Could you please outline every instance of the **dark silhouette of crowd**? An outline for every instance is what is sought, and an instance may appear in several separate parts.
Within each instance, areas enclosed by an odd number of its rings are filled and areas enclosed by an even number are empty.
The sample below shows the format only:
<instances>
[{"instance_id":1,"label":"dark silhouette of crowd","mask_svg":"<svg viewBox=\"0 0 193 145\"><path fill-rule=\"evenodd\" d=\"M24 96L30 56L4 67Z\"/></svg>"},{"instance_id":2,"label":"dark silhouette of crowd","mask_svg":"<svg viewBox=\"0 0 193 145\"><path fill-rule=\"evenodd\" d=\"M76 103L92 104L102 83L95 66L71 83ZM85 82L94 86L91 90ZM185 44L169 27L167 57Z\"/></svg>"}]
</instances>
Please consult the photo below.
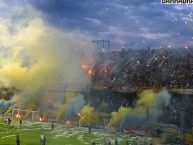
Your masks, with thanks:
<instances>
[{"instance_id":1,"label":"dark silhouette of crowd","mask_svg":"<svg viewBox=\"0 0 193 145\"><path fill-rule=\"evenodd\" d=\"M189 88L193 87L193 49L186 50L188 49L157 49L135 50L131 50L113 51L106 57L100 57L95 66L94 67L94 73L92 78L94 86L104 86L108 87L112 89L117 89L121 86L148 87L156 87L179 88Z\"/></svg>"},{"instance_id":2,"label":"dark silhouette of crowd","mask_svg":"<svg viewBox=\"0 0 193 145\"><path fill-rule=\"evenodd\" d=\"M106 89L106 94L99 94L99 96L107 96L96 99L91 99L94 100L93 105L102 106L101 110L105 110L106 112L110 112L118 109L120 106L129 107L135 106L136 95L135 93L141 88L160 88L164 87L168 89L188 89L192 90L193 86L193 49L190 48L188 49L181 48L177 49L170 49L156 49L134 50L129 49L120 51L113 51L106 55L101 54L100 59L98 59L96 64L93 69L92 83L94 90L101 90L103 93ZM166 123L170 123L175 124L183 128L191 128L192 126L193 113L192 96L193 91L191 93L183 95L183 93L172 93L172 97L171 104L167 107L163 108L163 113L159 120L163 120Z\"/></svg>"}]
</instances>

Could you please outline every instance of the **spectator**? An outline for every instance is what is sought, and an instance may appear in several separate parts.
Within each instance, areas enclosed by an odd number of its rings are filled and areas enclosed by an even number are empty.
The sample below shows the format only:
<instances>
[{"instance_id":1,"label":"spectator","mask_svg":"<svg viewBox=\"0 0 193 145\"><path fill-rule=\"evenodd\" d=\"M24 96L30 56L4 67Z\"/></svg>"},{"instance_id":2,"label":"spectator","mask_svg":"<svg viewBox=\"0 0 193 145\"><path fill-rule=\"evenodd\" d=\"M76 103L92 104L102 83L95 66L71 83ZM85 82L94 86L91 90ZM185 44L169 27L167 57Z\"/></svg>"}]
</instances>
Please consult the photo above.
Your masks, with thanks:
<instances>
[{"instance_id":1,"label":"spectator","mask_svg":"<svg viewBox=\"0 0 193 145\"><path fill-rule=\"evenodd\" d=\"M16 145L20 145L20 139L18 134L17 132L16 139Z\"/></svg>"},{"instance_id":2,"label":"spectator","mask_svg":"<svg viewBox=\"0 0 193 145\"><path fill-rule=\"evenodd\" d=\"M54 129L54 123L52 121L51 126L52 132Z\"/></svg>"},{"instance_id":3,"label":"spectator","mask_svg":"<svg viewBox=\"0 0 193 145\"><path fill-rule=\"evenodd\" d=\"M96 145L95 140L94 142L93 140L92 145Z\"/></svg>"}]
</instances>

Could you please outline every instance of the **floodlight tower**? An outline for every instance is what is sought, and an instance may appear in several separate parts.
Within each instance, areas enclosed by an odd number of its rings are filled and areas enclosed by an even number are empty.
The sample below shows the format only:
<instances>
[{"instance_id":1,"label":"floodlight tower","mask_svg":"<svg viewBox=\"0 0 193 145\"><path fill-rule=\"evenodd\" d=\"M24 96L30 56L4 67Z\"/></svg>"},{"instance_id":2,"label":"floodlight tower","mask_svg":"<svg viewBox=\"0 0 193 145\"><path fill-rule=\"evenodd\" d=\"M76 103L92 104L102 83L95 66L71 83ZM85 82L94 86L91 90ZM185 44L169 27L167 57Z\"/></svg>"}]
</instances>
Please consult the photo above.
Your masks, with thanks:
<instances>
[{"instance_id":1,"label":"floodlight tower","mask_svg":"<svg viewBox=\"0 0 193 145\"><path fill-rule=\"evenodd\" d=\"M92 41L93 47L95 49L99 56L97 58L96 62L100 62L98 63L102 62L103 63L107 61L105 60L108 60L110 56L110 41L108 40L104 40L104 39L102 40L96 40ZM110 90L109 89L110 87L108 81L108 77L109 79L108 73L105 72L107 71L105 71L104 75L105 81L105 90L104 88L103 92L105 96L108 95L110 96L110 99L112 95ZM103 115L104 124L106 124L105 121L107 118L104 116ZM106 69L108 65L106 63L104 64L105 70L106 70ZM106 109L102 111L107 112L109 112L107 111L111 109L108 108L108 110L106 107ZM108 106L110 106L109 104Z\"/></svg>"},{"instance_id":2,"label":"floodlight tower","mask_svg":"<svg viewBox=\"0 0 193 145\"><path fill-rule=\"evenodd\" d=\"M103 54L107 54L107 57L110 51L110 41L108 40L93 40L92 43L93 44L95 49L97 49L98 52Z\"/></svg>"}]
</instances>

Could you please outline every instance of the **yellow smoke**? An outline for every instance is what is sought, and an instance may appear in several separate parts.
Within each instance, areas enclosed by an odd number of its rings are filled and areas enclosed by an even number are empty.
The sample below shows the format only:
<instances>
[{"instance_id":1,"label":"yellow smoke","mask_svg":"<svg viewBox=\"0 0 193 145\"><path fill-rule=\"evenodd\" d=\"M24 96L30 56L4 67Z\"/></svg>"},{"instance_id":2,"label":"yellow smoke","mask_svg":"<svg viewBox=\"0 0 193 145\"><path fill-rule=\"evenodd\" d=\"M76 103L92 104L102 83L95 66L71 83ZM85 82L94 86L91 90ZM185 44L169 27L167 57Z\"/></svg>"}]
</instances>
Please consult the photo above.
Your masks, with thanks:
<instances>
[{"instance_id":1,"label":"yellow smoke","mask_svg":"<svg viewBox=\"0 0 193 145\"><path fill-rule=\"evenodd\" d=\"M156 94L152 89L150 90L145 90L139 94L139 99L137 101L137 105L135 106L140 107L142 105L149 106L153 106L157 105L157 101Z\"/></svg>"},{"instance_id":2,"label":"yellow smoke","mask_svg":"<svg viewBox=\"0 0 193 145\"><path fill-rule=\"evenodd\" d=\"M65 104L61 106L60 107L56 115L56 121L60 121L64 116L64 115L68 108L68 106L69 105Z\"/></svg>"},{"instance_id":3,"label":"yellow smoke","mask_svg":"<svg viewBox=\"0 0 193 145\"><path fill-rule=\"evenodd\" d=\"M135 115L144 115L142 116L146 115L147 111L146 107L149 106L155 106L157 105L156 94L153 90L146 90L142 92L141 92L138 97L139 97L139 98L136 103L136 107L134 108L128 108L120 107L118 111L119 112L113 112L111 113L112 117L109 123L109 126L118 125L123 120L126 115L126 114Z\"/></svg>"},{"instance_id":4,"label":"yellow smoke","mask_svg":"<svg viewBox=\"0 0 193 145\"><path fill-rule=\"evenodd\" d=\"M11 35L6 27L1 24L0 28L0 32L4 31L4 35L1 37L0 42L9 50L2 50L4 51L8 51L10 52L7 63L5 62L1 64L0 73L0 79L10 84L10 86L15 86L20 92L25 94L19 94L21 95L25 95L26 99L19 97L15 97L14 101L16 101L19 106L23 106L26 102L25 107L32 108L36 107L36 100L33 95L38 92L40 88L46 84L47 82L54 72L56 60L52 59L51 55L47 52L43 52L43 50L46 51L46 43L41 40L45 37L46 32L50 30L44 26L42 19L35 19L30 21L28 27L24 28L19 32L15 35ZM30 55L29 58L21 58L26 56L21 52L26 51ZM30 64L22 64L29 60L33 61ZM50 63L48 66L48 62Z\"/></svg>"},{"instance_id":5,"label":"yellow smoke","mask_svg":"<svg viewBox=\"0 0 193 145\"><path fill-rule=\"evenodd\" d=\"M79 121L79 124L82 125L96 124L99 120L99 114L95 111L93 107L88 106L90 105L85 105L87 106L84 106L80 113L81 115L81 117Z\"/></svg>"},{"instance_id":6,"label":"yellow smoke","mask_svg":"<svg viewBox=\"0 0 193 145\"><path fill-rule=\"evenodd\" d=\"M0 81L10 86L14 86L19 90L17 95L13 99L19 107L24 108L33 109L38 107L40 103L42 95L42 91L48 86L53 84L57 84L58 82L67 84L72 83L87 84L89 80L82 72L80 67L81 57L74 53L74 48L79 48L81 43L84 42L86 37L77 33L71 33L59 30L50 26L48 26L40 16L34 18L29 20L23 20L26 24L18 24L17 27L12 25L11 21L8 20L0 22L0 53ZM9 28L14 29L13 33Z\"/></svg>"},{"instance_id":7,"label":"yellow smoke","mask_svg":"<svg viewBox=\"0 0 193 145\"><path fill-rule=\"evenodd\" d=\"M63 118L65 114L69 107L70 102L72 99L74 97L78 94L74 92L65 92L65 103L61 106L59 108L56 115L56 120L59 121Z\"/></svg>"},{"instance_id":8,"label":"yellow smoke","mask_svg":"<svg viewBox=\"0 0 193 145\"><path fill-rule=\"evenodd\" d=\"M120 107L118 111L119 112L113 112L111 113L112 117L109 123L109 126L115 125L120 122L129 111L129 109L122 107Z\"/></svg>"}]
</instances>

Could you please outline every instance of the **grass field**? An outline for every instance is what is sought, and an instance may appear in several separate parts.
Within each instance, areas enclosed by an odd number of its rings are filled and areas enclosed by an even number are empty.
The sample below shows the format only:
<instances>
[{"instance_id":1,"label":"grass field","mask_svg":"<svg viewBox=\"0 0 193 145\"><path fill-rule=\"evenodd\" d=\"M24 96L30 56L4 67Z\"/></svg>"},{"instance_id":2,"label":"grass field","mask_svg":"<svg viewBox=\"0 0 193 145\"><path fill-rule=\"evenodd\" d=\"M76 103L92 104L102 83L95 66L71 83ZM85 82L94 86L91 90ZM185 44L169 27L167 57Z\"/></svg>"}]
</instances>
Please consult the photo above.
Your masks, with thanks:
<instances>
[{"instance_id":1,"label":"grass field","mask_svg":"<svg viewBox=\"0 0 193 145\"><path fill-rule=\"evenodd\" d=\"M145 137L126 135L127 134L111 133L106 133L102 130L94 130L93 129L91 133L88 133L88 129L86 128L80 127L72 128L59 124L58 123L53 131L51 131L50 126L50 124L44 124L36 122L33 123L29 122L24 122L23 125L22 130L19 126L17 121L13 121L10 126L3 123L2 119L0 119L0 134L1 136L0 141L0 145L14 145L16 141L16 133L18 132L20 137L21 143L21 145L39 145L40 143L39 144L40 135L43 134L46 136L46 145L91 145L92 141L96 140L95 141L97 145L103 145L104 143L104 139L109 140L114 144L115 137L116 139L117 137L119 144L120 145L125 145L127 140L129 141L129 144L133 145L135 141L136 142L143 142ZM154 142L156 139L151 138L147 138L148 142Z\"/></svg>"}]
</instances>

